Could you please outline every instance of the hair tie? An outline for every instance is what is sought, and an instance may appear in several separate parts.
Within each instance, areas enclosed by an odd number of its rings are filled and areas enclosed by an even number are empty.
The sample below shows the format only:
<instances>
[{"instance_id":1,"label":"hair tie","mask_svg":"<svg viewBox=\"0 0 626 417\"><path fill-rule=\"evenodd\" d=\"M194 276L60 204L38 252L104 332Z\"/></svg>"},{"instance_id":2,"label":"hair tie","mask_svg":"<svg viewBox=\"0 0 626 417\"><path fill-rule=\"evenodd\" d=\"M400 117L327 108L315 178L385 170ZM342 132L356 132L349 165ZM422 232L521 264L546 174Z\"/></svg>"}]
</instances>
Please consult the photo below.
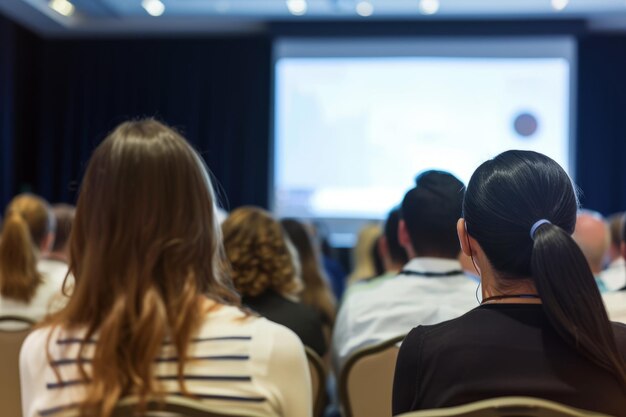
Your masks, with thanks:
<instances>
[{"instance_id":1,"label":"hair tie","mask_svg":"<svg viewBox=\"0 0 626 417\"><path fill-rule=\"evenodd\" d=\"M534 236L538 228L544 224L551 224L551 222L549 220L545 219L540 219L533 224L530 230L530 236L533 241L534 241L535 237Z\"/></svg>"}]
</instances>

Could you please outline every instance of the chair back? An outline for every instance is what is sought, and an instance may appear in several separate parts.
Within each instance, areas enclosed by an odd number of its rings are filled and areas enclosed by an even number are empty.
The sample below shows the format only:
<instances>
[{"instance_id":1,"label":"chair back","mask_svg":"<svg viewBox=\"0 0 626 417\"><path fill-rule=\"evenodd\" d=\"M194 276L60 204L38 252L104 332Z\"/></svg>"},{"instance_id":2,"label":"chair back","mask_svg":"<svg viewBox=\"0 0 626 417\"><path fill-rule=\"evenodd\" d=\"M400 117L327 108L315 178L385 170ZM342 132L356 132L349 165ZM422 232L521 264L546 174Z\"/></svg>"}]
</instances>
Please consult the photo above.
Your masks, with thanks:
<instances>
[{"instance_id":1,"label":"chair back","mask_svg":"<svg viewBox=\"0 0 626 417\"><path fill-rule=\"evenodd\" d=\"M19 355L22 344L24 340L31 330L34 323L31 319L15 316L2 316L0 319L0 326L6 324L16 328L16 330L0 330L0 368L2 371L0 374L0 403L2 407L1 415L21 417L22 415L19 371Z\"/></svg>"},{"instance_id":2,"label":"chair back","mask_svg":"<svg viewBox=\"0 0 626 417\"><path fill-rule=\"evenodd\" d=\"M350 356L340 374L339 391L343 417L391 417L392 403L392 392L396 361L399 349L398 344L404 339L405 335L394 338L371 347L363 348Z\"/></svg>"},{"instance_id":3,"label":"chair back","mask_svg":"<svg viewBox=\"0 0 626 417\"><path fill-rule=\"evenodd\" d=\"M140 415L143 417L280 417L273 415L268 415L252 411L240 412L233 411L232 407L226 405L221 409L217 409L214 405L210 406L201 401L180 396L172 396L165 396L163 401L152 399L148 401L146 413ZM138 397L126 397L119 401L111 417L139 417L136 413L138 402ZM55 417L79 417L79 413L77 409L72 409L55 415Z\"/></svg>"},{"instance_id":4,"label":"chair back","mask_svg":"<svg viewBox=\"0 0 626 417\"><path fill-rule=\"evenodd\" d=\"M613 417L605 414L579 409L555 402L538 398L526 397L501 397L476 402L459 406L417 411L402 414L397 417Z\"/></svg>"},{"instance_id":5,"label":"chair back","mask_svg":"<svg viewBox=\"0 0 626 417\"><path fill-rule=\"evenodd\" d=\"M305 345L305 350L309 367L311 378L313 409L313 417L321 417L323 414L326 401L326 370L322 360L317 353Z\"/></svg>"}]
</instances>

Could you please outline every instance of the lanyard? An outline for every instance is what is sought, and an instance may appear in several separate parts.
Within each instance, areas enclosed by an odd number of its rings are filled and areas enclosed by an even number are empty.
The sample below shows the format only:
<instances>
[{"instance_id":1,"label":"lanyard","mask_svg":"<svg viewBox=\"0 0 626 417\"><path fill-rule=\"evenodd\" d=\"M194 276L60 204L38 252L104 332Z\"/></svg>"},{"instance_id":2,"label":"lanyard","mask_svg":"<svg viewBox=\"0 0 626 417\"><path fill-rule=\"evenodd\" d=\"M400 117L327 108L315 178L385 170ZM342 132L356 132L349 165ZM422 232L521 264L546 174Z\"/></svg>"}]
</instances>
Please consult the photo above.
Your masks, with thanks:
<instances>
[{"instance_id":1,"label":"lanyard","mask_svg":"<svg viewBox=\"0 0 626 417\"><path fill-rule=\"evenodd\" d=\"M420 271L406 270L402 270L398 275L405 275L425 277L449 277L463 274L463 270L453 270L442 272L432 272Z\"/></svg>"}]
</instances>

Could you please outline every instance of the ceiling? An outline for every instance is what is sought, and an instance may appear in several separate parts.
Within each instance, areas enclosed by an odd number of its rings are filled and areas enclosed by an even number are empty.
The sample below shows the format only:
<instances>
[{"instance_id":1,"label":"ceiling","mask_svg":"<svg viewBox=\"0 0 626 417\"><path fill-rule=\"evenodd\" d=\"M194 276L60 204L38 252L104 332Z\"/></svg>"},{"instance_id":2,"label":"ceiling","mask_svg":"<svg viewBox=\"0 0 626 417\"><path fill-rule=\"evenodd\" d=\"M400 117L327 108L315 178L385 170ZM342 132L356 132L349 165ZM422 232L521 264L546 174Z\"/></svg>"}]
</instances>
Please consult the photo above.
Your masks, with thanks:
<instances>
[{"instance_id":1,"label":"ceiling","mask_svg":"<svg viewBox=\"0 0 626 417\"><path fill-rule=\"evenodd\" d=\"M369 21L382 20L498 19L585 19L594 30L626 30L626 0L0 0L0 12L44 36L63 37L94 35L111 36L129 34L159 34L201 32L220 33L262 31L267 22L286 21L291 22L341 20Z\"/></svg>"}]
</instances>

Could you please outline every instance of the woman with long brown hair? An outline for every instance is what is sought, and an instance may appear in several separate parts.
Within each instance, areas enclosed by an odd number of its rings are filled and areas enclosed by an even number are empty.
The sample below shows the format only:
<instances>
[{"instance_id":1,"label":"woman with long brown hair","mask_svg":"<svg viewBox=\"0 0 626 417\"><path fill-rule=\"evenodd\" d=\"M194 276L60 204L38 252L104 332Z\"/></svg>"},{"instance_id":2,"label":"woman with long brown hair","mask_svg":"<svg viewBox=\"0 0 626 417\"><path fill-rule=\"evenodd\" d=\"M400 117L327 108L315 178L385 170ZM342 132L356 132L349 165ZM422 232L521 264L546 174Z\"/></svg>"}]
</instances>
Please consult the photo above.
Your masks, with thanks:
<instances>
[{"instance_id":1,"label":"woman with long brown hair","mask_svg":"<svg viewBox=\"0 0 626 417\"><path fill-rule=\"evenodd\" d=\"M18 316L34 321L39 321L50 311L62 305L63 299L61 291L67 270L55 273L49 266L49 261L43 258L48 254L54 239L54 218L47 202L40 197L30 194L21 194L12 199L6 209L6 213L0 236L0 316ZM13 327L13 323L3 323L3 326Z\"/></svg>"},{"instance_id":2,"label":"woman with long brown hair","mask_svg":"<svg viewBox=\"0 0 626 417\"><path fill-rule=\"evenodd\" d=\"M82 416L109 417L120 397L132 395L143 401L150 397L174 394L200 399L217 408L224 407L235 413L250 410L281 416L309 416L311 408L309 375L303 348L296 335L283 327L241 311L238 297L223 272L224 263L220 232L215 217L214 195L207 172L198 155L179 134L155 120L122 123L96 149L90 161L81 187L71 239L70 268L75 277L75 287L68 305L26 339L20 357L23 417L52 414L59 410L76 407Z\"/></svg>"}]
</instances>

